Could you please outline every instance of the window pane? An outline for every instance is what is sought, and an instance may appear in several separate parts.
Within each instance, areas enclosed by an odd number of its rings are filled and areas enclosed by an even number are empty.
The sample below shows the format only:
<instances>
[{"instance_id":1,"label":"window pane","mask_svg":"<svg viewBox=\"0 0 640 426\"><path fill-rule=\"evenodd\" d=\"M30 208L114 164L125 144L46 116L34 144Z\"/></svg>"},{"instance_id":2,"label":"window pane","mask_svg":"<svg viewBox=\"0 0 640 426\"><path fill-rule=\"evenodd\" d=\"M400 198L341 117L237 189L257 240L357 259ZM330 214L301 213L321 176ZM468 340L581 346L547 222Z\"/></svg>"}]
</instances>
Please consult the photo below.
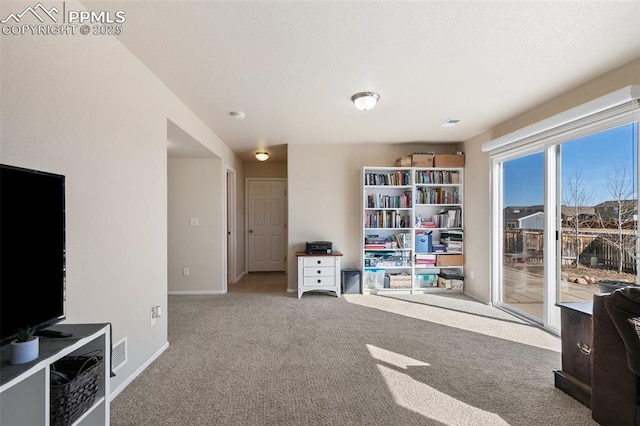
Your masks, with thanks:
<instances>
[{"instance_id":1,"label":"window pane","mask_svg":"<svg viewBox=\"0 0 640 426\"><path fill-rule=\"evenodd\" d=\"M501 293L502 303L540 320L543 318L543 301L544 267L543 263L544 205L544 154L540 152L503 163L503 261Z\"/></svg>"},{"instance_id":2,"label":"window pane","mask_svg":"<svg viewBox=\"0 0 640 426\"><path fill-rule=\"evenodd\" d=\"M562 236L559 249L561 254L561 284L559 302L580 301L592 301L593 295L600 293L598 281L617 281L636 282L637 267L634 256L637 239L637 122L569 142L561 145L561 210Z\"/></svg>"}]
</instances>

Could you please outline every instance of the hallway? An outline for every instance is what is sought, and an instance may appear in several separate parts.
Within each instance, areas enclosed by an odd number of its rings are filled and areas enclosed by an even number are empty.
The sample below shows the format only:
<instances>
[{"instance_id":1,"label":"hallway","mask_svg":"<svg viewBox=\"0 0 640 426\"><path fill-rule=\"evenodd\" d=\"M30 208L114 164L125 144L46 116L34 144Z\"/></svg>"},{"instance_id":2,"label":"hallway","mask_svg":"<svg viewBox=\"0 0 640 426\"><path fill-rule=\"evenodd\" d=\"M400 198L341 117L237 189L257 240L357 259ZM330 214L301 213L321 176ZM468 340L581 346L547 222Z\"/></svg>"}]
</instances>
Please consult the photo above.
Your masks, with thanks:
<instances>
[{"instance_id":1,"label":"hallway","mask_svg":"<svg viewBox=\"0 0 640 426\"><path fill-rule=\"evenodd\" d=\"M237 283L229 284L228 289L229 293L286 293L287 289L287 275L283 272L252 272L244 275ZM296 294L293 292L292 296Z\"/></svg>"}]
</instances>

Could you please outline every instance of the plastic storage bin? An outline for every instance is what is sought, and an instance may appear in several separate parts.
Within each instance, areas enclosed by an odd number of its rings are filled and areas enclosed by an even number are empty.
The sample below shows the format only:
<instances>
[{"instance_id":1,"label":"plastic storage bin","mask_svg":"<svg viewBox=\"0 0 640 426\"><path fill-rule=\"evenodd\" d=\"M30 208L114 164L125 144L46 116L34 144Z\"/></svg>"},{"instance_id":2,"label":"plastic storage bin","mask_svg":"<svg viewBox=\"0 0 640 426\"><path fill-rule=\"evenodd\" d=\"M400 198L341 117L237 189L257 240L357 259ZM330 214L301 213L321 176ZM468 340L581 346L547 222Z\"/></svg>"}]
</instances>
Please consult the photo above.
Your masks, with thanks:
<instances>
[{"instance_id":1,"label":"plastic storage bin","mask_svg":"<svg viewBox=\"0 0 640 426\"><path fill-rule=\"evenodd\" d=\"M357 269L343 269L341 272L341 290L343 294L357 294L361 293L361 271Z\"/></svg>"},{"instance_id":2,"label":"plastic storage bin","mask_svg":"<svg viewBox=\"0 0 640 426\"><path fill-rule=\"evenodd\" d=\"M385 273L385 269L371 269L365 271L364 278L365 276L364 284L365 288L370 289L380 289L384 287Z\"/></svg>"},{"instance_id":3,"label":"plastic storage bin","mask_svg":"<svg viewBox=\"0 0 640 426\"><path fill-rule=\"evenodd\" d=\"M421 288L433 287L437 287L438 281L438 274L416 274L415 277L416 287Z\"/></svg>"}]
</instances>

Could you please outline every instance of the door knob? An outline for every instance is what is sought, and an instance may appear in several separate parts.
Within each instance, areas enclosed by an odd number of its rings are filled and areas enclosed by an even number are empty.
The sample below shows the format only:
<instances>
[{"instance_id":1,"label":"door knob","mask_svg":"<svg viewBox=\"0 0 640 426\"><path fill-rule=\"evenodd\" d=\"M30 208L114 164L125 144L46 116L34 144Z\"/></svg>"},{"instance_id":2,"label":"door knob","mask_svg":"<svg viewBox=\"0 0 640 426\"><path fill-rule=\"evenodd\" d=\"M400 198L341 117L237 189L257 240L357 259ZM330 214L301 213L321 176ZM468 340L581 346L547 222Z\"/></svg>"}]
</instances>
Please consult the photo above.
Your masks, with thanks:
<instances>
[{"instance_id":1,"label":"door knob","mask_svg":"<svg viewBox=\"0 0 640 426\"><path fill-rule=\"evenodd\" d=\"M252 233L253 233L253 230L251 229L247 232Z\"/></svg>"}]
</instances>

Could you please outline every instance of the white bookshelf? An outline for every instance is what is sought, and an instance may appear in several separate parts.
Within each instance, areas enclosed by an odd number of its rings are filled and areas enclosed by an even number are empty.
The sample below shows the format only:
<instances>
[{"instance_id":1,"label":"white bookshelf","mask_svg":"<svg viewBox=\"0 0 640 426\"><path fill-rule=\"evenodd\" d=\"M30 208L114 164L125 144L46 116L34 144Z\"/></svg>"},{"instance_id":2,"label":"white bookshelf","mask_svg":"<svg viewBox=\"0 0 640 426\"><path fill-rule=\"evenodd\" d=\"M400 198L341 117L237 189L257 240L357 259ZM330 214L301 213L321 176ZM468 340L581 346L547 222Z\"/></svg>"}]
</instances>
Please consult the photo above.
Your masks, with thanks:
<instances>
[{"instance_id":1,"label":"white bookshelf","mask_svg":"<svg viewBox=\"0 0 640 426\"><path fill-rule=\"evenodd\" d=\"M386 167L364 167L361 178L363 215L361 243L362 290L364 294L416 294L434 292L463 292L460 280L442 282L442 286L437 286L437 277L441 275L464 275L464 243L463 192L464 168ZM385 282L385 274L401 274L406 276L395 277L394 283Z\"/></svg>"}]
</instances>

